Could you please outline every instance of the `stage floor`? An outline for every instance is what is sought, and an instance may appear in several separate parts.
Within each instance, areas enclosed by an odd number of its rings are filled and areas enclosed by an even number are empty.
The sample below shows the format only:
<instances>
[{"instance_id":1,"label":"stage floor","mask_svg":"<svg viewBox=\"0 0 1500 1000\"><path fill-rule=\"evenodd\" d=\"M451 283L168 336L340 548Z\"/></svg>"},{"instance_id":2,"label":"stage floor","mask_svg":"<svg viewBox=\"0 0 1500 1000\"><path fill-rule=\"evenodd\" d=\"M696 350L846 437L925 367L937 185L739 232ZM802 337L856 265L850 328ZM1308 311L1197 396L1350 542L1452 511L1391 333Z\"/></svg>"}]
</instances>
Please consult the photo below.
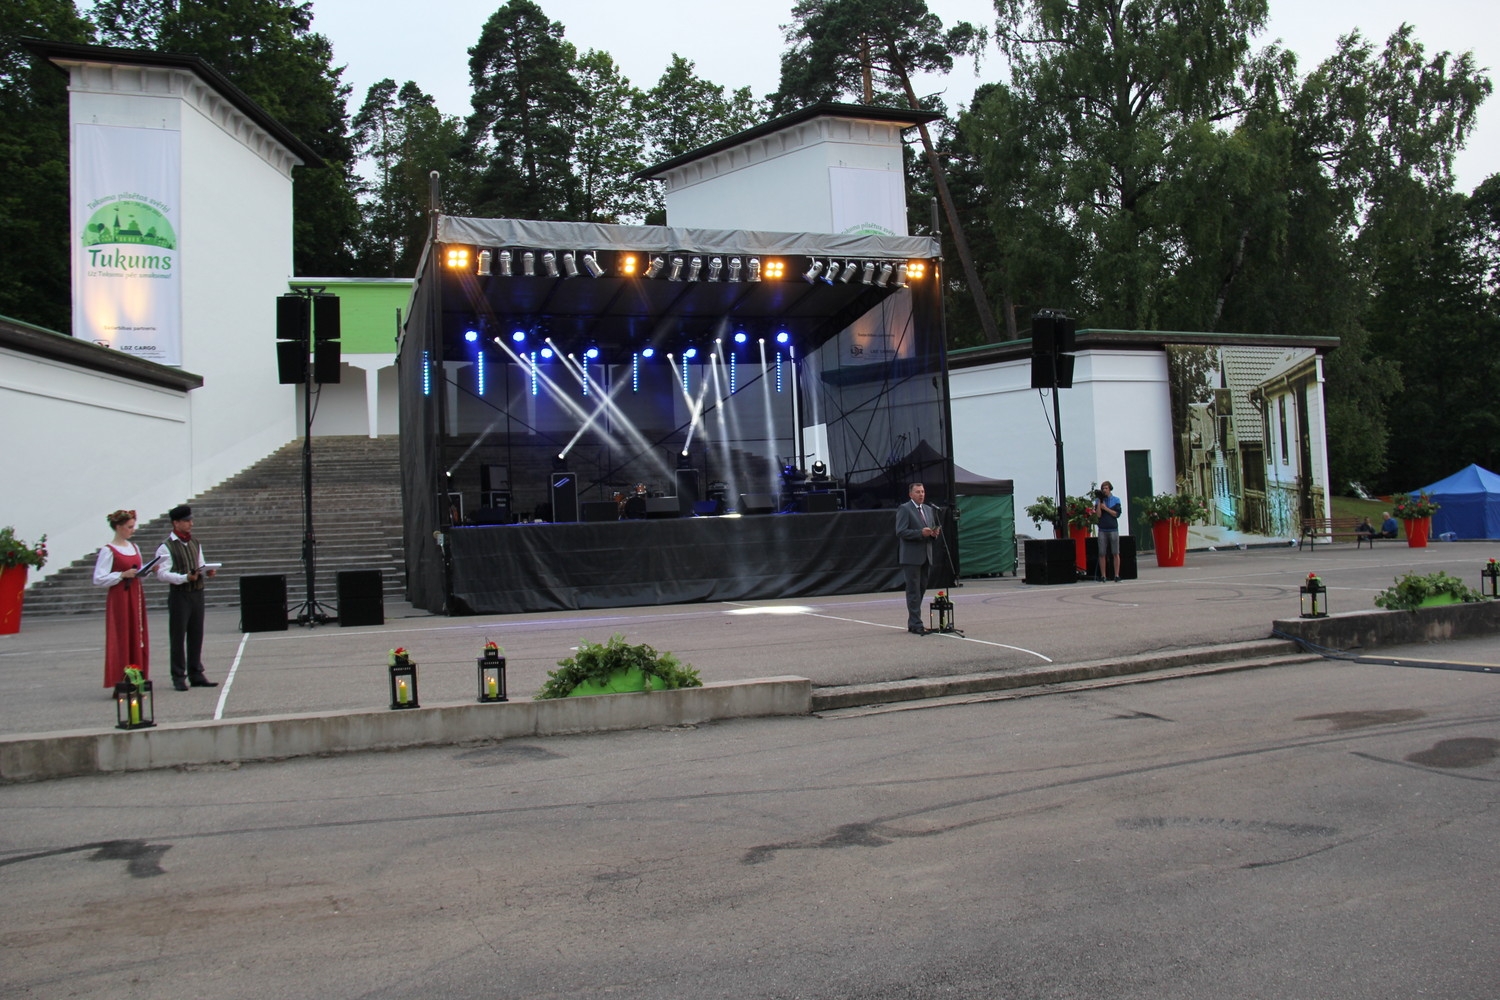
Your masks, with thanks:
<instances>
[{"instance_id":1,"label":"stage floor","mask_svg":"<svg viewBox=\"0 0 1500 1000\"><path fill-rule=\"evenodd\" d=\"M902 589L893 509L828 513L679 518L598 523L528 524L452 528L448 534L450 611L457 614L488 614L628 607L710 601L757 600L878 592ZM942 554L938 554L932 588L948 585Z\"/></svg>"}]
</instances>

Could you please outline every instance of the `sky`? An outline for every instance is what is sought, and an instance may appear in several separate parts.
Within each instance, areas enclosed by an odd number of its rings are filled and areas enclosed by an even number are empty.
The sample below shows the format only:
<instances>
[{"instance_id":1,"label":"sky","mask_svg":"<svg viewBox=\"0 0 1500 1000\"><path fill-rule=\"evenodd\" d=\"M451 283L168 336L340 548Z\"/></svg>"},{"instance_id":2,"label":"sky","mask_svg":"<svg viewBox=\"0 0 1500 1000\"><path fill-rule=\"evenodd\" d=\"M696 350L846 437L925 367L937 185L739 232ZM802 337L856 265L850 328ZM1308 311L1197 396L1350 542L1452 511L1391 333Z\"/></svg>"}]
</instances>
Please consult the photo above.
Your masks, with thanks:
<instances>
[{"instance_id":1,"label":"sky","mask_svg":"<svg viewBox=\"0 0 1500 1000\"><path fill-rule=\"evenodd\" d=\"M644 90L653 86L675 53L695 63L698 76L730 90L748 85L759 98L778 88L781 54L786 46L781 26L790 22L791 1L648 6L598 0L536 0L548 17L565 25L565 38L580 50L607 50L633 84ZM337 64L345 65L344 81L353 87L350 114L356 112L369 86L383 78L416 82L449 115L466 116L470 109L466 50L477 41L482 26L503 0L428 0L413 18L409 4L390 0L313 0L314 29L330 39ZM1338 38L1356 28L1379 45L1405 20L1415 24L1416 36L1429 53L1473 51L1479 65L1500 83L1500 5L1488 0L1304 0L1271 0L1269 26L1255 41L1260 46L1278 39L1297 55L1304 74L1334 52ZM1500 94L1495 94L1482 106L1474 133L1454 163L1458 189L1468 192L1500 167ZM978 84L1005 78L1004 63L992 43L975 76L973 60L955 66L949 77L917 82L919 93L942 91L951 111L966 104ZM961 20L992 27L994 10L990 0L928 0L928 6L947 26Z\"/></svg>"}]
</instances>

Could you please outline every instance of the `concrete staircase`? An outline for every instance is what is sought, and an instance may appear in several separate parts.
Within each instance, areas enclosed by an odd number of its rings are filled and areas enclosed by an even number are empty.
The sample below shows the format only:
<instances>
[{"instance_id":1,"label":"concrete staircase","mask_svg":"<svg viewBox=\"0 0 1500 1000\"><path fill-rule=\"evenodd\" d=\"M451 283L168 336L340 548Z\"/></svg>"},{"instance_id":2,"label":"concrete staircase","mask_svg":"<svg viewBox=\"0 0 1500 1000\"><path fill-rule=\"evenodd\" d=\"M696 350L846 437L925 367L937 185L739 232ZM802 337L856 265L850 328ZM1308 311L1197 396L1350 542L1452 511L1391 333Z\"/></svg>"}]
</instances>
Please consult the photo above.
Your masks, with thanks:
<instances>
[{"instance_id":1,"label":"concrete staircase","mask_svg":"<svg viewBox=\"0 0 1500 1000\"><path fill-rule=\"evenodd\" d=\"M315 596L331 614L336 604L336 574L345 570L380 570L386 606L406 600L398 437L333 436L313 438L313 517L316 567ZM217 487L188 501L194 510L194 535L202 541L207 560L225 564L204 592L208 606L238 606L240 576L286 575L289 606L294 608L306 599L306 579L302 556L303 531L302 440L296 440ZM89 613L102 615L105 594L90 582L97 549L27 590L24 600L25 617ZM139 524L134 539L148 560L172 528L163 511ZM153 579L146 586L148 607L164 611L168 586ZM101 511L101 544L109 538Z\"/></svg>"}]
</instances>

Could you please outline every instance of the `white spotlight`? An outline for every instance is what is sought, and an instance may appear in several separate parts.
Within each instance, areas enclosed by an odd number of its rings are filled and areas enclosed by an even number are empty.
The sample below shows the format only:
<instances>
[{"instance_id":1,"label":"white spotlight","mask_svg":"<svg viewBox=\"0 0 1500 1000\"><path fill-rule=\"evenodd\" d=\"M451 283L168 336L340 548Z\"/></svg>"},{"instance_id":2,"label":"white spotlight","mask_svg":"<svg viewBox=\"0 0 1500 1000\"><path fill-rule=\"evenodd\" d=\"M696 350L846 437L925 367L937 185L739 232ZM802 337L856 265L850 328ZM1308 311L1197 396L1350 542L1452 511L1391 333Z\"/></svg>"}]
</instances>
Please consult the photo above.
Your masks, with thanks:
<instances>
[{"instance_id":1,"label":"white spotlight","mask_svg":"<svg viewBox=\"0 0 1500 1000\"><path fill-rule=\"evenodd\" d=\"M512 277L512 266L513 258L510 250L502 250L499 256L499 264L501 276L508 277Z\"/></svg>"},{"instance_id":2,"label":"white spotlight","mask_svg":"<svg viewBox=\"0 0 1500 1000\"><path fill-rule=\"evenodd\" d=\"M567 278L573 278L578 276L579 272L575 256L573 252L569 251L562 254L562 261L563 269Z\"/></svg>"},{"instance_id":3,"label":"white spotlight","mask_svg":"<svg viewBox=\"0 0 1500 1000\"><path fill-rule=\"evenodd\" d=\"M748 264L749 275L748 282L757 282L761 281L761 260L757 257L750 257Z\"/></svg>"},{"instance_id":4,"label":"white spotlight","mask_svg":"<svg viewBox=\"0 0 1500 1000\"><path fill-rule=\"evenodd\" d=\"M702 270L702 258L698 256L693 256L691 260L689 268L688 281L698 281Z\"/></svg>"},{"instance_id":5,"label":"white spotlight","mask_svg":"<svg viewBox=\"0 0 1500 1000\"><path fill-rule=\"evenodd\" d=\"M672 257L671 266L668 277L668 281L680 281L684 264L684 258L680 257Z\"/></svg>"},{"instance_id":6,"label":"white spotlight","mask_svg":"<svg viewBox=\"0 0 1500 1000\"><path fill-rule=\"evenodd\" d=\"M733 257L730 261L729 265L728 282L739 282L742 265L740 257Z\"/></svg>"},{"instance_id":7,"label":"white spotlight","mask_svg":"<svg viewBox=\"0 0 1500 1000\"><path fill-rule=\"evenodd\" d=\"M542 256L542 262L549 277L555 278L559 276L558 266L556 256L553 252L549 251Z\"/></svg>"},{"instance_id":8,"label":"white spotlight","mask_svg":"<svg viewBox=\"0 0 1500 1000\"><path fill-rule=\"evenodd\" d=\"M808 283L812 283L816 281L821 273L824 266L821 261L814 260L809 269L803 276Z\"/></svg>"},{"instance_id":9,"label":"white spotlight","mask_svg":"<svg viewBox=\"0 0 1500 1000\"><path fill-rule=\"evenodd\" d=\"M491 270L492 252L487 249L480 252L478 256L478 267L477 272L478 276L491 276Z\"/></svg>"},{"instance_id":10,"label":"white spotlight","mask_svg":"<svg viewBox=\"0 0 1500 1000\"><path fill-rule=\"evenodd\" d=\"M895 284L897 288L903 288L907 286L908 272L908 265L904 262L899 265L896 271Z\"/></svg>"},{"instance_id":11,"label":"white spotlight","mask_svg":"<svg viewBox=\"0 0 1500 1000\"><path fill-rule=\"evenodd\" d=\"M868 261L864 263L862 270L863 274L862 283L866 285L872 284L875 271L875 266L873 262Z\"/></svg>"},{"instance_id":12,"label":"white spotlight","mask_svg":"<svg viewBox=\"0 0 1500 1000\"><path fill-rule=\"evenodd\" d=\"M663 268L664 262L662 257L658 256L651 259L650 263L643 276L648 279L653 279Z\"/></svg>"},{"instance_id":13,"label":"white spotlight","mask_svg":"<svg viewBox=\"0 0 1500 1000\"><path fill-rule=\"evenodd\" d=\"M601 277L605 273L603 268L597 261L593 253L585 253L582 259L583 267L592 277L597 278Z\"/></svg>"},{"instance_id":14,"label":"white spotlight","mask_svg":"<svg viewBox=\"0 0 1500 1000\"><path fill-rule=\"evenodd\" d=\"M843 283L849 283L859 270L859 266L857 262L853 261L847 261L839 280Z\"/></svg>"},{"instance_id":15,"label":"white spotlight","mask_svg":"<svg viewBox=\"0 0 1500 1000\"><path fill-rule=\"evenodd\" d=\"M535 255L533 251L526 251L523 256L522 260L523 272L523 276L535 276Z\"/></svg>"},{"instance_id":16,"label":"white spotlight","mask_svg":"<svg viewBox=\"0 0 1500 1000\"><path fill-rule=\"evenodd\" d=\"M707 280L711 282L718 281L720 273L722 269L722 257L715 256L711 258L709 265L709 272Z\"/></svg>"},{"instance_id":17,"label":"white spotlight","mask_svg":"<svg viewBox=\"0 0 1500 1000\"><path fill-rule=\"evenodd\" d=\"M886 262L881 265L879 276L875 284L879 287L886 287L892 276L894 269L891 263Z\"/></svg>"}]
</instances>

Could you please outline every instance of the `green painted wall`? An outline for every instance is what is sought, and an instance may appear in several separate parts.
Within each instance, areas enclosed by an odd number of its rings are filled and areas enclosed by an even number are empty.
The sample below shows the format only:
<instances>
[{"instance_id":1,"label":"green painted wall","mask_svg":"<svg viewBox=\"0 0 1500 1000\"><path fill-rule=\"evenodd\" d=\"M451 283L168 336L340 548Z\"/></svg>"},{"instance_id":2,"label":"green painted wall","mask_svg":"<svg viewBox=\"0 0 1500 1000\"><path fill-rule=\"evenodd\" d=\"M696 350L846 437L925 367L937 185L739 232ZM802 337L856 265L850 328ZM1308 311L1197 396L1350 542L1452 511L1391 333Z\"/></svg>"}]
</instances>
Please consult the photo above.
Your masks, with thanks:
<instances>
[{"instance_id":1,"label":"green painted wall","mask_svg":"<svg viewBox=\"0 0 1500 1000\"><path fill-rule=\"evenodd\" d=\"M299 278L289 282L290 288L321 287L340 297L341 354L392 354L396 353L397 310L404 321L411 293L412 279L325 279Z\"/></svg>"}]
</instances>

